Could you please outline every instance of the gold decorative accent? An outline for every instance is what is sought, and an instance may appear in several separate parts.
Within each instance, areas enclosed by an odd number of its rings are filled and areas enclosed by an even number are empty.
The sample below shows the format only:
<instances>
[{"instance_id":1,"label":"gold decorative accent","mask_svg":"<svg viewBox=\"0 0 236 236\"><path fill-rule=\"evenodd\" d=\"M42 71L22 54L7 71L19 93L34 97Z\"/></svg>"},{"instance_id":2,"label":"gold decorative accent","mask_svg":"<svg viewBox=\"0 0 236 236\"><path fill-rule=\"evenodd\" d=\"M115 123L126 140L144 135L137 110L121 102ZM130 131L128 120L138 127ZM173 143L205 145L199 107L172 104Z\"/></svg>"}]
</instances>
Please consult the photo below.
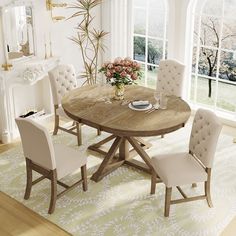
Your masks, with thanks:
<instances>
[{"instance_id":1,"label":"gold decorative accent","mask_svg":"<svg viewBox=\"0 0 236 236\"><path fill-rule=\"evenodd\" d=\"M67 7L67 3L53 3L53 1L51 0L46 0L46 9L49 11L51 11L51 17L53 21L58 21L63 20L66 18L63 16L53 16L52 12L53 10L53 8L60 8Z\"/></svg>"},{"instance_id":2,"label":"gold decorative accent","mask_svg":"<svg viewBox=\"0 0 236 236\"><path fill-rule=\"evenodd\" d=\"M47 10L53 10L51 9L59 7L62 8L67 6L67 4L65 3L53 3L52 0L46 0L46 6Z\"/></svg>"},{"instance_id":3,"label":"gold decorative accent","mask_svg":"<svg viewBox=\"0 0 236 236\"><path fill-rule=\"evenodd\" d=\"M12 64L8 64L7 62L4 64L2 64L2 69L3 67L4 71L8 71L14 66Z\"/></svg>"},{"instance_id":4,"label":"gold decorative accent","mask_svg":"<svg viewBox=\"0 0 236 236\"><path fill-rule=\"evenodd\" d=\"M63 20L66 18L63 16L52 16L52 20L54 21L58 21Z\"/></svg>"}]
</instances>

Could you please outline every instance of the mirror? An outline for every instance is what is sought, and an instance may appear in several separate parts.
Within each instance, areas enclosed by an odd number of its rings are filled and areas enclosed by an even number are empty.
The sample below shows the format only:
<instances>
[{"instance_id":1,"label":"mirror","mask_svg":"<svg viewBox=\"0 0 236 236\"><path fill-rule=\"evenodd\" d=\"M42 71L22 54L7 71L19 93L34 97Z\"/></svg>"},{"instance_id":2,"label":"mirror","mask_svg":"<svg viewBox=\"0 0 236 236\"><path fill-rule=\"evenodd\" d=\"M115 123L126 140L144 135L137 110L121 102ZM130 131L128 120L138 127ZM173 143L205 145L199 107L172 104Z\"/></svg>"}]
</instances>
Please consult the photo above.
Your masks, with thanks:
<instances>
[{"instance_id":1,"label":"mirror","mask_svg":"<svg viewBox=\"0 0 236 236\"><path fill-rule=\"evenodd\" d=\"M33 26L33 21L32 6L12 6L5 8L3 15L4 19L4 34L6 50L8 59L11 60L29 57L35 55L34 39Z\"/></svg>"}]
</instances>

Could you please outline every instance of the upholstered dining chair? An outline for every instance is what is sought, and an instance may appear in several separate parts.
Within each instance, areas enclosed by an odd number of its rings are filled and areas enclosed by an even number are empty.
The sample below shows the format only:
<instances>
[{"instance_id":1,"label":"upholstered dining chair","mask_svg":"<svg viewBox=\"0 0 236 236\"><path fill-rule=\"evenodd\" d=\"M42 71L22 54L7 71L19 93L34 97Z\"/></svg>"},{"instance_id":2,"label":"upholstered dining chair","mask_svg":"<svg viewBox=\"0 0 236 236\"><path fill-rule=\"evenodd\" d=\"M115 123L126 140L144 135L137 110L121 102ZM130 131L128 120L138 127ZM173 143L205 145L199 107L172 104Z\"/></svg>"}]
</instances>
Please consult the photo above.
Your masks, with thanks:
<instances>
[{"instance_id":1,"label":"upholstered dining chair","mask_svg":"<svg viewBox=\"0 0 236 236\"><path fill-rule=\"evenodd\" d=\"M61 100L66 93L76 88L77 87L77 83L75 71L74 67L71 65L58 65L57 67L52 70L48 72L51 88L54 107L54 113L55 117L54 130L53 134L56 135L59 129L77 136L78 145L82 145L82 137L81 126L82 124L78 122L73 122L76 124L68 129L67 129L61 126L60 127L59 121L60 123L60 117L64 117L65 118L70 119L66 114L63 109L61 105ZM100 135L100 130L98 130L98 135Z\"/></svg>"},{"instance_id":2,"label":"upholstered dining chair","mask_svg":"<svg viewBox=\"0 0 236 236\"><path fill-rule=\"evenodd\" d=\"M87 175L86 166L87 160L86 156L71 148L61 144L57 144L53 145L51 138L49 134L45 128L30 119L24 118L17 118L16 122L18 126L21 138L23 149L24 155L26 159L26 163L27 181L24 199L29 199L31 191L32 186L44 179L47 178L51 181L51 197L50 204L48 212L50 214L54 212L55 207L57 198L61 197L67 192L77 186L82 182L84 191L87 191ZM74 184L69 186L59 180L77 170L79 168L81 168L81 172L82 178ZM32 182L32 172L33 170L43 175L37 179ZM57 183L66 189L58 194L57 194Z\"/></svg>"},{"instance_id":3,"label":"upholstered dining chair","mask_svg":"<svg viewBox=\"0 0 236 236\"><path fill-rule=\"evenodd\" d=\"M184 79L185 65L184 65L179 62L175 60L172 60L168 59L170 60L161 60L159 66L158 74L157 77L157 81L156 90L167 95L174 95L178 97L182 97L183 85Z\"/></svg>"},{"instance_id":4,"label":"upholstered dining chair","mask_svg":"<svg viewBox=\"0 0 236 236\"><path fill-rule=\"evenodd\" d=\"M213 112L203 109L199 109L196 113L193 123L189 145L189 152L177 153L154 156L152 159L152 163L155 170L152 174L151 189L151 194L155 194L156 183L162 182L166 185L164 217L169 217L170 205L172 204L176 204L195 200L206 199L210 208L212 204L210 192L211 174L216 147L218 139L222 126L217 116ZM193 184L191 183L204 182L205 192L203 195L192 197L187 197L186 195L180 187L180 185ZM171 200L171 195L173 186L177 188L184 199Z\"/></svg>"},{"instance_id":5,"label":"upholstered dining chair","mask_svg":"<svg viewBox=\"0 0 236 236\"><path fill-rule=\"evenodd\" d=\"M183 87L185 69L185 65L184 65L179 62L175 60L167 59L169 60L161 60L159 65L159 69L158 71L156 89L157 91L166 95L174 95L178 97L182 97ZM162 139L165 135L161 135Z\"/></svg>"}]
</instances>

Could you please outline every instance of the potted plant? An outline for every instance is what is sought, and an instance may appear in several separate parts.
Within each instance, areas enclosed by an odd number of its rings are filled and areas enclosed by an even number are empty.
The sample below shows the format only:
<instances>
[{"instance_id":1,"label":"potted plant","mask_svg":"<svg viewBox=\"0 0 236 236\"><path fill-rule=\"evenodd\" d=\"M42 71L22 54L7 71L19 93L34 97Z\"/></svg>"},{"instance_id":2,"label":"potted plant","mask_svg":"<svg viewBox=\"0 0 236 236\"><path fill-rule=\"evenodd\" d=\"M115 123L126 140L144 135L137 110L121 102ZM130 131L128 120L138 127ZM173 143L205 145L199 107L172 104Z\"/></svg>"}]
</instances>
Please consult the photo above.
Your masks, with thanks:
<instances>
[{"instance_id":1,"label":"potted plant","mask_svg":"<svg viewBox=\"0 0 236 236\"><path fill-rule=\"evenodd\" d=\"M92 13L92 10L99 5L103 1L99 0L77 0L77 2L68 7L77 10L70 18L78 17L82 17L81 21L78 24L76 28L77 32L76 36L69 38L79 46L81 51L84 67L85 71L81 73L81 78L85 78L87 83L91 85L96 84L97 80L98 69L98 61L99 53L102 49L104 51L103 39L108 33L102 30L98 30L93 27L93 22L95 18Z\"/></svg>"}]
</instances>

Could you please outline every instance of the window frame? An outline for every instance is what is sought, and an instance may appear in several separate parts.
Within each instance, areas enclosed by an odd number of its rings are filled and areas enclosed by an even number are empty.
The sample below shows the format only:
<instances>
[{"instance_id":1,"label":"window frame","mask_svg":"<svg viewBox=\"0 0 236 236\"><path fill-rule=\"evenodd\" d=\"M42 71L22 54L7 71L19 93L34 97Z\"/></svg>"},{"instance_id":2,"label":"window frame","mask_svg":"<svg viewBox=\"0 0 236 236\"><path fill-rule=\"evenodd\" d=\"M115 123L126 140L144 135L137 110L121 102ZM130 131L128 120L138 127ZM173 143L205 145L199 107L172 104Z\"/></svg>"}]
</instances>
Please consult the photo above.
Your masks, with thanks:
<instances>
[{"instance_id":1,"label":"window frame","mask_svg":"<svg viewBox=\"0 0 236 236\"><path fill-rule=\"evenodd\" d=\"M148 44L149 40L155 40L162 41L162 50L163 48L162 56L161 60L166 59L168 55L168 48L167 29L169 8L169 4L168 0L161 0L163 1L165 6L164 23L164 27L163 37L159 37L151 36L148 35L149 29L149 14L150 0L148 0L145 7L138 6L134 6L133 0L131 5L129 6L132 7L132 18L130 23L131 25L131 32L130 34L132 39L131 42L130 46L131 45L130 55L134 60L134 37L140 37L145 39L145 62L136 60L142 66L144 66L144 86L148 87L148 66L150 66L154 67L158 69L159 68L159 64L153 64L148 62ZM140 9L145 10L146 14L145 25L145 34L140 34L134 33L134 13L135 9Z\"/></svg>"},{"instance_id":2,"label":"window frame","mask_svg":"<svg viewBox=\"0 0 236 236\"><path fill-rule=\"evenodd\" d=\"M223 0L222 3L221 15L220 16L204 13L203 10L207 1L208 0L202 1L201 6L199 13L197 13L194 11L191 12L191 18L192 16L195 23L197 18L198 25L197 30L197 43L192 38L191 48L192 52L191 63L190 78L189 89L189 93L188 100L192 103L197 106L210 108L211 110L222 112L231 115L235 116L236 112L236 105L234 105L235 109L234 111L231 111L218 106L219 96L219 83L223 83L232 85L236 86L236 82L220 78L221 56L222 52L235 53L235 50L231 49L223 48L222 45L222 40L224 25L224 19L234 19L236 18L225 17L224 13L225 7L225 1ZM219 20L219 47L210 46L202 45L200 41L202 25L202 17L211 17ZM205 48L211 50L216 50L218 51L216 67L216 75L211 77L206 75L199 74L198 70L199 70L198 66L199 64L200 54L201 48ZM215 91L212 92L213 105L209 105L197 101L198 83L198 77L201 77L215 81ZM192 68L194 52L194 48L196 48L196 62L194 71ZM191 97L192 86L194 86L194 90L193 99ZM192 34L194 35L195 28L195 24L193 25L193 29ZM192 80L194 76L194 81Z\"/></svg>"}]
</instances>

